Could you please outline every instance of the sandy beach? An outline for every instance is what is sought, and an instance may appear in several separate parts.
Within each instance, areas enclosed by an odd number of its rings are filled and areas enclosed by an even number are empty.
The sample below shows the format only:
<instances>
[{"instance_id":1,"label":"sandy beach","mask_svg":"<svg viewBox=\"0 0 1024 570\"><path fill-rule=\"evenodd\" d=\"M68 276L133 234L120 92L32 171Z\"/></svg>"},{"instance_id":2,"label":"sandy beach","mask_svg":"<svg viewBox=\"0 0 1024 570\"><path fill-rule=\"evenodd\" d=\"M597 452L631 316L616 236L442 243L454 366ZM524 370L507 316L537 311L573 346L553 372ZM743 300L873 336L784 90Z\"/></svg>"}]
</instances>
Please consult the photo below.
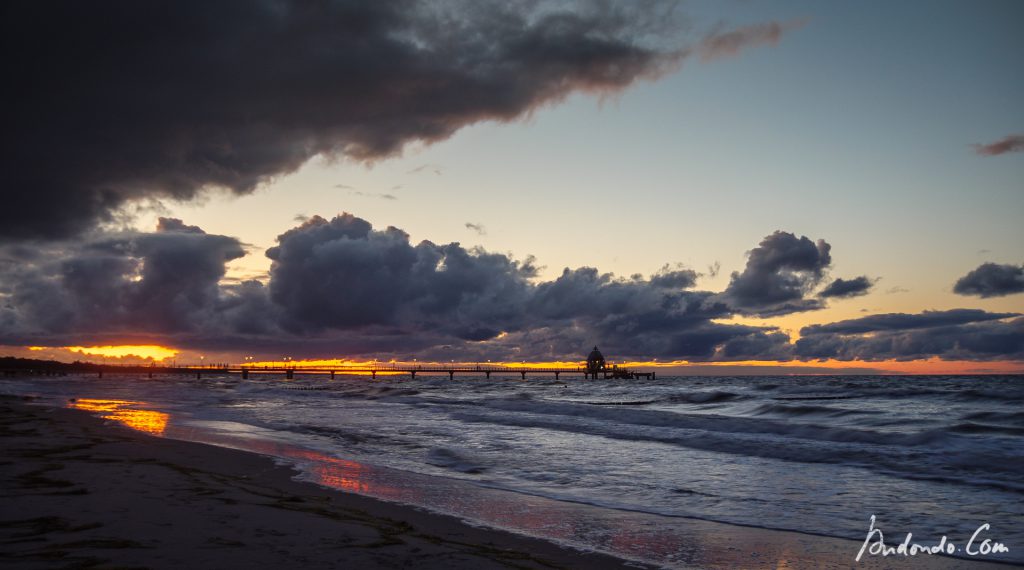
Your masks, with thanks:
<instances>
[{"instance_id":1,"label":"sandy beach","mask_svg":"<svg viewBox=\"0 0 1024 570\"><path fill-rule=\"evenodd\" d=\"M4 561L20 568L110 567L155 568L455 568L554 568L561 567L622 568L624 563L609 556L576 552L542 541L466 525L455 519L291 480L296 472L257 455L205 445L159 438L104 424L102 420L79 411L29 406L6 399L2 401L3 499L0 533Z\"/></svg>"},{"instance_id":2,"label":"sandy beach","mask_svg":"<svg viewBox=\"0 0 1024 570\"><path fill-rule=\"evenodd\" d=\"M78 410L38 406L13 398L0 399L3 457L0 471L4 493L0 525L3 559L17 568L264 568L291 567L314 568L616 568L645 566L603 554L579 552L550 542L468 525L458 519L293 480L296 472L264 456L207 445L146 435ZM700 568L921 568L1006 567L999 565L926 556L911 559L865 558L859 565L853 561L860 544L851 541L693 520L686 556L677 566Z\"/></svg>"}]
</instances>

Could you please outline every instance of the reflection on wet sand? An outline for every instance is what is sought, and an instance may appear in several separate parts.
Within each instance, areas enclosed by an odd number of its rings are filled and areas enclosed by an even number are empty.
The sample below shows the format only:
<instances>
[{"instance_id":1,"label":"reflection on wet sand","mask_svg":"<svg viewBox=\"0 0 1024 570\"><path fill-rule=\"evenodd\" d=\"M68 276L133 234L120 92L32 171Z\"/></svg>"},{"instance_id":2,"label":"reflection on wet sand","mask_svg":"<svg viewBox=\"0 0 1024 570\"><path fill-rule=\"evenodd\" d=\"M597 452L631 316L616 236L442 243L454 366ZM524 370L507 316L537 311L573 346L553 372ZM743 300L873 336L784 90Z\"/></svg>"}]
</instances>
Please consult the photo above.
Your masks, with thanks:
<instances>
[{"instance_id":1,"label":"reflection on wet sand","mask_svg":"<svg viewBox=\"0 0 1024 570\"><path fill-rule=\"evenodd\" d=\"M68 407L97 413L105 419L116 421L130 428L153 435L163 435L166 430L169 418L169 414L152 410L143 409L135 407L146 403L133 401L104 399L83 399L69 401Z\"/></svg>"},{"instance_id":2,"label":"reflection on wet sand","mask_svg":"<svg viewBox=\"0 0 1024 570\"><path fill-rule=\"evenodd\" d=\"M396 490L392 489L383 490L378 486L372 486L366 479L366 466L356 462L336 458L317 452L299 449L294 449L290 455L293 458L309 462L310 473L316 483L340 490L357 493L378 495L383 492L391 496L397 495Z\"/></svg>"},{"instance_id":3,"label":"reflection on wet sand","mask_svg":"<svg viewBox=\"0 0 1024 570\"><path fill-rule=\"evenodd\" d=\"M671 566L715 568L757 567L782 569L846 561L845 551L834 544L822 549L820 539L794 533L755 530L685 519L606 509L589 505L559 501L492 488L474 486L466 482L379 467L343 459L291 443L273 439L279 433L235 422L190 422L168 426L170 414L141 408L149 404L137 401L102 399L80 399L69 402L68 407L89 411L144 433L242 450L290 460L298 465L308 480L330 488L421 507L487 525L571 545L600 550L622 557Z\"/></svg>"},{"instance_id":4,"label":"reflection on wet sand","mask_svg":"<svg viewBox=\"0 0 1024 570\"><path fill-rule=\"evenodd\" d=\"M271 439L275 433L232 422L192 422L182 425L175 425L164 434L168 437L251 452L273 457L287 459L298 466L308 479L317 484L343 491L361 494L383 499L419 505L421 494L415 486L397 487L382 483L381 470L373 466L339 458L297 445Z\"/></svg>"}]
</instances>

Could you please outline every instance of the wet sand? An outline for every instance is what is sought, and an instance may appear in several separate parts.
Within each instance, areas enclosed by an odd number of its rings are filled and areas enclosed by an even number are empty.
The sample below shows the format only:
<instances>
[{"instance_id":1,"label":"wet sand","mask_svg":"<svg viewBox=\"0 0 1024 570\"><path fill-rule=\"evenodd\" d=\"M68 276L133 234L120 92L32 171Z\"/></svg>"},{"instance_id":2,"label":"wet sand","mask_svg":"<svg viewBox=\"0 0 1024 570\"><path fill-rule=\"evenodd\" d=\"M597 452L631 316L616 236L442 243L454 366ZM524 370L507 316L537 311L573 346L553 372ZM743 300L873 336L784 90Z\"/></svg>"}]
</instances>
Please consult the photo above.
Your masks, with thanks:
<instances>
[{"instance_id":1,"label":"wet sand","mask_svg":"<svg viewBox=\"0 0 1024 570\"><path fill-rule=\"evenodd\" d=\"M77 410L33 406L12 398L0 399L0 494L0 559L18 568L395 568L637 568L643 565L596 553L585 553L512 533L469 526L458 519L293 480L297 472L260 455L196 443L149 436ZM931 557L854 560L859 542L693 520L692 541L678 566L700 568L1003 568L1007 566Z\"/></svg>"}]
</instances>

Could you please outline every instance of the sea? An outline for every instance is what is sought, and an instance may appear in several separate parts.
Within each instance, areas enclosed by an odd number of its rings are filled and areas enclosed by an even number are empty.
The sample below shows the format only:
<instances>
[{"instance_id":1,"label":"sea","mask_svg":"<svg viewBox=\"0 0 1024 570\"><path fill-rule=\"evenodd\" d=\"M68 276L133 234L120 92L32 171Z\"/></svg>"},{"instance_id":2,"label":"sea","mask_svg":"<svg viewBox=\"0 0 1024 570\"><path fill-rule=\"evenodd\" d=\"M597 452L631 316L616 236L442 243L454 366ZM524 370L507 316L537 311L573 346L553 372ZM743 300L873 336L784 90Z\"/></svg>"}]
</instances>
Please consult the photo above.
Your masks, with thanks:
<instances>
[{"instance_id":1,"label":"sea","mask_svg":"<svg viewBox=\"0 0 1024 570\"><path fill-rule=\"evenodd\" d=\"M1024 564L1024 376L814 376L660 377L650 380L459 376L393 377L317 376L240 378L213 372L202 377L125 375L0 378L0 393L36 397L38 402L88 410L123 425L155 435L253 451L295 466L304 480L460 517L464 520L669 567L686 555L681 537L688 521L703 520L865 541L872 516L894 546L909 532L916 541L935 545L943 535L961 546L985 524L978 537L1003 543L1009 551L977 558Z\"/></svg>"}]
</instances>

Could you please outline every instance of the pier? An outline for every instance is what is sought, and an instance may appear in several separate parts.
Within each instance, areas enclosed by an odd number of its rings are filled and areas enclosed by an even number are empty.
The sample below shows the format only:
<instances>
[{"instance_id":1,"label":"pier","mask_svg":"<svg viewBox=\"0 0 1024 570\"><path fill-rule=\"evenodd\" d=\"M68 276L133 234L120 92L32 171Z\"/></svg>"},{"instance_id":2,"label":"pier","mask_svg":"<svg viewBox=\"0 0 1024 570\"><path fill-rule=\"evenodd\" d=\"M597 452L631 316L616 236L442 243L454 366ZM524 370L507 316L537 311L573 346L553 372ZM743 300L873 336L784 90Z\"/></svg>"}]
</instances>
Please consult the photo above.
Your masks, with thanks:
<instances>
[{"instance_id":1,"label":"pier","mask_svg":"<svg viewBox=\"0 0 1024 570\"><path fill-rule=\"evenodd\" d=\"M106 374L144 374L150 378L159 375L188 375L200 380L203 376L222 375L238 375L245 379L262 376L282 376L286 379L293 379L298 375L313 375L328 376L333 379L340 375L352 375L369 376L375 380L379 376L407 376L412 379L427 375L447 375L452 381L457 374L463 376L483 376L489 380L492 375L511 376L519 375L522 380L526 380L527 376L552 375L557 381L563 376L580 376L584 379L656 379L656 372L642 372L616 365L608 365L596 346L588 357L586 364L574 367L544 367L486 364L377 364L357 366L305 366L297 364L279 366L218 364L173 366L115 365L84 363L66 364L56 368L6 368L2 370L4 376L23 375L34 375L45 376L77 373L95 374L101 378Z\"/></svg>"},{"instance_id":2,"label":"pier","mask_svg":"<svg viewBox=\"0 0 1024 570\"><path fill-rule=\"evenodd\" d=\"M622 379L655 378L655 372L640 372L616 366L598 370L592 370L582 366L553 368L521 367L493 365L382 365L363 367L310 367L294 366L281 368L248 366L207 369L190 369L199 374L205 371L233 374L239 374L246 379L251 376L269 374L284 374L286 378L291 379L298 375L330 375L331 379L338 375L369 375L375 380L377 375L390 376L409 375L413 380L419 375L448 375L450 379L454 379L456 374L462 375L483 376L489 380L493 374L513 376L518 374L524 381L528 375L553 375L555 379L560 379L562 375L581 375L584 379L589 378Z\"/></svg>"},{"instance_id":3,"label":"pier","mask_svg":"<svg viewBox=\"0 0 1024 570\"><path fill-rule=\"evenodd\" d=\"M505 376L519 375L524 381L528 376L551 375L556 379L566 376L580 376L584 379L623 379L656 378L655 372L641 372L616 366L598 370L592 370L582 366L576 367L545 368L490 365L457 365L453 366L435 365L388 365L352 367L261 366L227 365L148 366L93 365L87 369L54 371L38 369L3 370L5 376L23 375L44 376L66 375L70 373L92 373L102 378L105 374L144 374L151 378L158 375L188 375L197 378L214 375L239 375L244 379L260 376L282 376L287 379L293 379L298 375L322 375L334 378L339 375L368 375L375 380L379 376L398 376L407 375L411 378L428 375L447 375L453 380L457 374L463 376L483 376L490 380L492 375Z\"/></svg>"}]
</instances>

